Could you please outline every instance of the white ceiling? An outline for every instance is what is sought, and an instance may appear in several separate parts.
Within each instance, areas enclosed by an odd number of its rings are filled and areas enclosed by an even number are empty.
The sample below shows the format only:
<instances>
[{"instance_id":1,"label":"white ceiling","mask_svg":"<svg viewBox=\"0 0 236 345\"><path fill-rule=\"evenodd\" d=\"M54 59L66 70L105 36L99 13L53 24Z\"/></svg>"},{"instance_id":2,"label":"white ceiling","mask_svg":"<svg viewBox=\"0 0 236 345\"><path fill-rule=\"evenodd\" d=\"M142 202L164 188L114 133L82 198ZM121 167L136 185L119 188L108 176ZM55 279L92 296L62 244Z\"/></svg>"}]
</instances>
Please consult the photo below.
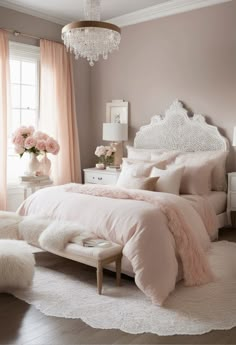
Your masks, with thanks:
<instances>
[{"instance_id":1,"label":"white ceiling","mask_svg":"<svg viewBox=\"0 0 236 345\"><path fill-rule=\"evenodd\" d=\"M28 10L35 11L35 14L44 14L48 16L56 18L63 22L72 21L83 19L83 0L42 0L38 1L34 0L0 0L0 5L11 8L19 9L19 10L23 11L24 9ZM102 12L101 14L102 20L106 20L126 14L152 6L160 4L165 2L169 2L169 0L102 0L101 3Z\"/></svg>"}]
</instances>

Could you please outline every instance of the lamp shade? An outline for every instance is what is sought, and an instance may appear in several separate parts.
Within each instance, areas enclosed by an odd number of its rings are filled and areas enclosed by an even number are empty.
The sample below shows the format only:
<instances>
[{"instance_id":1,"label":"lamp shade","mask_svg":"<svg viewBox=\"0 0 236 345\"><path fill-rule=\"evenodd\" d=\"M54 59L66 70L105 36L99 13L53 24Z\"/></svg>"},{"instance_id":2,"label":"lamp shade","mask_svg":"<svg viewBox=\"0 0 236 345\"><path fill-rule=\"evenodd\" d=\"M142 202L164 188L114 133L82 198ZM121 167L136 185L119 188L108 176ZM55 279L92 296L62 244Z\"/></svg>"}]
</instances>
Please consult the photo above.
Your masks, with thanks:
<instances>
[{"instance_id":1,"label":"lamp shade","mask_svg":"<svg viewBox=\"0 0 236 345\"><path fill-rule=\"evenodd\" d=\"M233 137L233 141L232 145L235 146L236 146L236 127L234 127Z\"/></svg>"},{"instance_id":2,"label":"lamp shade","mask_svg":"<svg viewBox=\"0 0 236 345\"><path fill-rule=\"evenodd\" d=\"M106 141L112 141L116 142L125 141L128 139L128 126L127 124L115 123L104 123L103 126L103 140Z\"/></svg>"}]
</instances>

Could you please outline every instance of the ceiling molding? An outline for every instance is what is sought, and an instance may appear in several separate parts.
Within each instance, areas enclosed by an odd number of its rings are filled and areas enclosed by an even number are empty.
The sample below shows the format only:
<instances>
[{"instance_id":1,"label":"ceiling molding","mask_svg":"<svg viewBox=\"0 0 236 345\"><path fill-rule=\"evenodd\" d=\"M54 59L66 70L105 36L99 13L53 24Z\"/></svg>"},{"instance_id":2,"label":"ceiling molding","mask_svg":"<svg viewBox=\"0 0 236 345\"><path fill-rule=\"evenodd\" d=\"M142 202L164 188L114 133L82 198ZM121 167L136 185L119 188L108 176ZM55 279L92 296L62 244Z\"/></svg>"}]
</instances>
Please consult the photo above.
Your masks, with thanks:
<instances>
[{"instance_id":1,"label":"ceiling molding","mask_svg":"<svg viewBox=\"0 0 236 345\"><path fill-rule=\"evenodd\" d=\"M49 21L63 26L69 22L72 20L68 20L51 16L39 11L27 7L21 6L7 0L0 0L0 6L7 8L26 14L30 15Z\"/></svg>"},{"instance_id":2,"label":"ceiling molding","mask_svg":"<svg viewBox=\"0 0 236 345\"><path fill-rule=\"evenodd\" d=\"M164 17L176 14L190 11L201 8L219 4L228 2L233 0L170 0L170 1L156 5L140 10L134 12L110 19L109 22L110 22L121 27L123 27L148 21L163 17Z\"/></svg>"},{"instance_id":3,"label":"ceiling molding","mask_svg":"<svg viewBox=\"0 0 236 345\"><path fill-rule=\"evenodd\" d=\"M111 19L107 21L110 22L121 27L123 27L148 21L163 17L185 12L205 7L228 2L233 0L170 0L167 2L163 3L140 10ZM30 15L52 22L63 26L67 24L73 20L66 18L58 18L33 9L18 5L10 1L6 0L0 0L0 6L7 8L26 14Z\"/></svg>"}]
</instances>

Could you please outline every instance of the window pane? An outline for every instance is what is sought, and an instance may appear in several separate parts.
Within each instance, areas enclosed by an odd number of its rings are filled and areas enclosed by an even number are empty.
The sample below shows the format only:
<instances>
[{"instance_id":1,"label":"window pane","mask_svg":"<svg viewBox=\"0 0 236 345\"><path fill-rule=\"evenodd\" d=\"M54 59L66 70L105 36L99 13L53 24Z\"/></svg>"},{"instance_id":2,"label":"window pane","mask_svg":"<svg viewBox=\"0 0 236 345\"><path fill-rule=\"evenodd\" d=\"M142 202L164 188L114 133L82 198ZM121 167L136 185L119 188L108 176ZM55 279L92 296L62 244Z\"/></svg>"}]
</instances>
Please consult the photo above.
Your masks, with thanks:
<instances>
[{"instance_id":1,"label":"window pane","mask_svg":"<svg viewBox=\"0 0 236 345\"><path fill-rule=\"evenodd\" d=\"M32 62L22 62L22 84L26 84L35 85L36 83L36 64Z\"/></svg>"},{"instance_id":2,"label":"window pane","mask_svg":"<svg viewBox=\"0 0 236 345\"><path fill-rule=\"evenodd\" d=\"M30 110L22 110L21 115L21 125L28 126L32 126L36 127L37 114L36 111Z\"/></svg>"},{"instance_id":3,"label":"window pane","mask_svg":"<svg viewBox=\"0 0 236 345\"><path fill-rule=\"evenodd\" d=\"M10 60L10 75L11 83L20 83L20 61L14 60Z\"/></svg>"},{"instance_id":4,"label":"window pane","mask_svg":"<svg viewBox=\"0 0 236 345\"><path fill-rule=\"evenodd\" d=\"M20 127L21 123L20 118L21 120L20 115L20 109L18 110L12 110L11 115L11 129L13 133L18 127Z\"/></svg>"},{"instance_id":5,"label":"window pane","mask_svg":"<svg viewBox=\"0 0 236 345\"><path fill-rule=\"evenodd\" d=\"M12 107L15 108L20 108L20 85L12 85L11 90L11 95Z\"/></svg>"},{"instance_id":6,"label":"window pane","mask_svg":"<svg viewBox=\"0 0 236 345\"><path fill-rule=\"evenodd\" d=\"M24 108L35 109L36 107L36 91L34 86L26 86L22 85L22 90L21 107Z\"/></svg>"}]
</instances>

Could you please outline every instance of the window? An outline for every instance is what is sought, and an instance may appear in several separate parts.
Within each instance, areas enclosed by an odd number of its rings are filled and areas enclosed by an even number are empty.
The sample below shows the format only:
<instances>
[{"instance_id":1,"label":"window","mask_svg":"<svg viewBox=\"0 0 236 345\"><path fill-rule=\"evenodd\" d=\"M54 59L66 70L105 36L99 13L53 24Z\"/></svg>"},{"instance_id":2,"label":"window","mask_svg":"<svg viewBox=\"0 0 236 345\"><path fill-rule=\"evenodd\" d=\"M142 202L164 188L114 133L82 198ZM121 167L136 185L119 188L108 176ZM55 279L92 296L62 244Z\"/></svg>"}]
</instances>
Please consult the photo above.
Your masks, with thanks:
<instances>
[{"instance_id":1,"label":"window","mask_svg":"<svg viewBox=\"0 0 236 345\"><path fill-rule=\"evenodd\" d=\"M13 42L10 42L10 73L11 95L11 109L8 121L8 183L13 183L18 181L18 176L23 174L25 155L20 160L18 155L14 153L14 148L11 142L12 133L20 126L33 126L37 129L39 117L39 47L32 46Z\"/></svg>"}]
</instances>

